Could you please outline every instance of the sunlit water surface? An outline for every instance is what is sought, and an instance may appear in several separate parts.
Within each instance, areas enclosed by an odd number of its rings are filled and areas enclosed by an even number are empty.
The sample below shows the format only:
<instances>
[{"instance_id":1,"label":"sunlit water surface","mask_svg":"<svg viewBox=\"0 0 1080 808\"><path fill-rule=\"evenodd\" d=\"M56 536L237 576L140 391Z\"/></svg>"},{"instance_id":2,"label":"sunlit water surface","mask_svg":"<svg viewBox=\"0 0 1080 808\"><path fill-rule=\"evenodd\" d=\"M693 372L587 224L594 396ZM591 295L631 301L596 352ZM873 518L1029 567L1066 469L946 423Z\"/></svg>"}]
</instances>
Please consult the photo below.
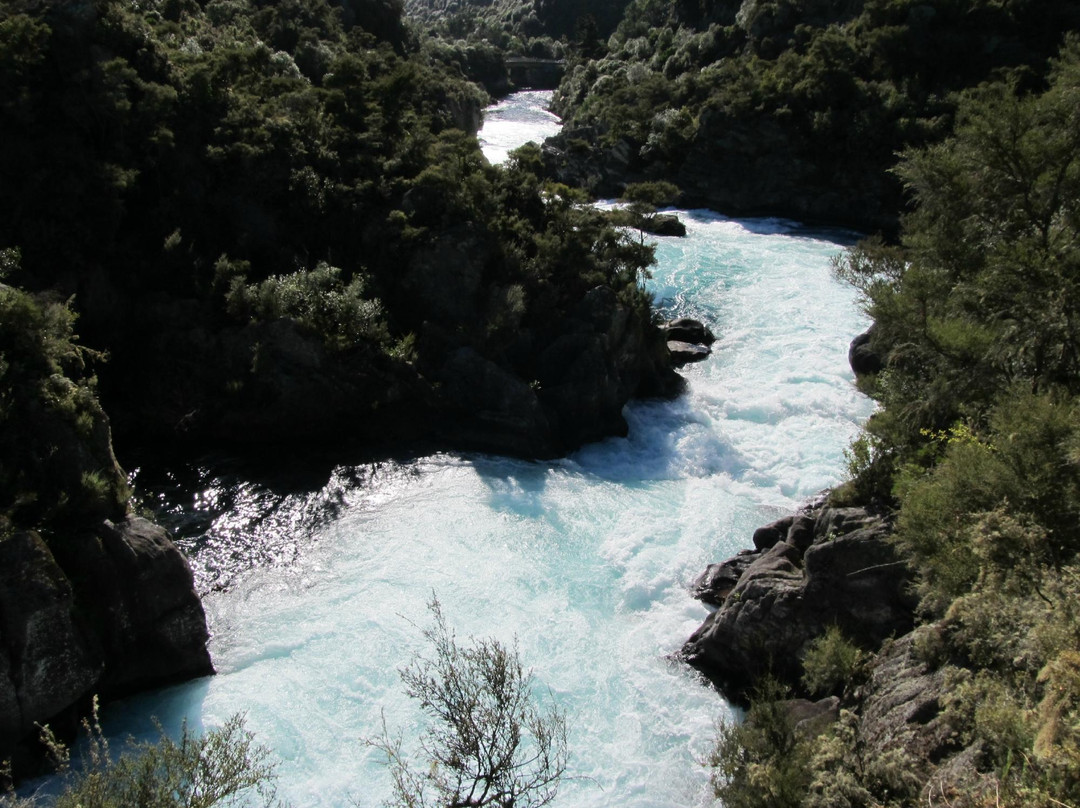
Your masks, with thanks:
<instances>
[{"instance_id":1,"label":"sunlit water surface","mask_svg":"<svg viewBox=\"0 0 1080 808\"><path fill-rule=\"evenodd\" d=\"M510 151L530 141L540 144L545 139L558 133L561 127L560 119L547 109L552 97L552 91L532 90L513 94L485 110L483 126L478 136L482 151L489 161L495 164L505 162Z\"/></svg>"},{"instance_id":2,"label":"sunlit water surface","mask_svg":"<svg viewBox=\"0 0 1080 808\"><path fill-rule=\"evenodd\" d=\"M849 291L832 280L828 263L847 234L810 232L780 220L733 221L702 211L681 212L689 237L660 239L651 287L667 316L693 315L711 324L718 337L712 358L686 369L689 393L675 402L645 401L627 406L630 436L590 445L561 461L540 463L481 456L440 455L338 468L303 492L206 471L161 497L160 505L188 512L173 521L185 533L208 611L217 676L114 705L106 713L111 733L149 733L149 713L173 728L184 718L195 727L216 726L237 711L279 760L279 791L296 806L376 806L389 795L389 782L379 755L362 741L379 733L382 720L411 743L423 728L423 716L403 693L397 670L424 648L420 629L429 624L425 604L435 592L458 635L492 636L518 645L521 657L535 672L538 699L553 699L569 714L571 761L556 805L577 808L681 808L711 804L706 772L697 762L707 753L726 705L693 671L670 659L707 612L688 596L688 585L703 567L746 546L754 528L783 514L839 479L843 450L871 407L854 389L846 358L847 341L865 326Z\"/></svg>"}]
</instances>

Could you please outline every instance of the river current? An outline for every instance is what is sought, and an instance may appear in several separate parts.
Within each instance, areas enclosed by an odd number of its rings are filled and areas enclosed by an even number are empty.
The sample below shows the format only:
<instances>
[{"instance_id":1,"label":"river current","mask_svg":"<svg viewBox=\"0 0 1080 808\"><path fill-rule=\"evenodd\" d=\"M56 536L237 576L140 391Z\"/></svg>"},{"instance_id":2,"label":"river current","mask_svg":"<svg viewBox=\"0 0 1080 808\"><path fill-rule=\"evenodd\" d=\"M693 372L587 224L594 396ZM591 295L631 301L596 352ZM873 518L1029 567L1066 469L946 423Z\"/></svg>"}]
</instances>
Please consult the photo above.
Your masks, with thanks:
<instances>
[{"instance_id":1,"label":"river current","mask_svg":"<svg viewBox=\"0 0 1080 808\"><path fill-rule=\"evenodd\" d=\"M556 462L529 462L482 455L441 454L340 467L297 486L204 469L152 489L162 515L182 534L206 600L217 676L111 705L105 716L110 734L152 734L150 714L172 729L185 719L195 728L217 726L237 711L278 760L279 792L295 806L378 806L390 793L380 754L363 743L387 725L412 748L424 725L422 713L404 694L397 671L425 647L420 630L431 623L425 605L434 592L460 640L474 634L517 644L521 658L534 671L538 700L555 700L569 715L570 768L555 805L567 808L681 808L711 804L707 773L698 762L709 752L717 721L731 714L725 702L690 669L669 659L708 612L688 595L689 584L705 566L748 546L753 529L790 511L843 476L843 451L872 406L855 391L846 359L848 341L866 325L850 291L831 279L830 261L852 237L851 233L812 231L782 219L733 220L705 211L678 211L690 235L659 239L650 287L665 317L694 316L710 324L718 338L708 361L685 368L689 391L677 401L639 401L627 406L630 435L598 442ZM480 140L493 163L516 144L552 134L558 122L542 109L548 95L532 93L513 97L491 110Z\"/></svg>"}]
</instances>

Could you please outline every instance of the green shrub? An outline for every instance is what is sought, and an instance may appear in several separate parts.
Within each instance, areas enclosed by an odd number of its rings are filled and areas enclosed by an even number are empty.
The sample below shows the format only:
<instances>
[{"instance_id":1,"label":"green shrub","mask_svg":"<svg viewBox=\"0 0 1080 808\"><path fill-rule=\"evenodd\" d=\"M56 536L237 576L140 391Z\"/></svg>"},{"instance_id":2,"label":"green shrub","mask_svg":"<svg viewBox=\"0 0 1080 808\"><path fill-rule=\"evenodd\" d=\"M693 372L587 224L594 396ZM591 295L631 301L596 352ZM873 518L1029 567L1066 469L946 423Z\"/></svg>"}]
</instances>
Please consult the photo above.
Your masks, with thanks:
<instances>
[{"instance_id":1,"label":"green shrub","mask_svg":"<svg viewBox=\"0 0 1080 808\"><path fill-rule=\"evenodd\" d=\"M866 654L846 638L838 626L830 626L823 635L814 640L808 649L804 658L802 683L811 693L819 696L838 695L859 683L865 675Z\"/></svg>"},{"instance_id":2,"label":"green shrub","mask_svg":"<svg viewBox=\"0 0 1080 808\"><path fill-rule=\"evenodd\" d=\"M912 805L919 795L921 784L914 770L914 762L902 744L871 758L859 736L859 718L845 709L831 731L818 737L814 744L810 765L813 777L805 803L806 808L881 808L885 806L900 808Z\"/></svg>"},{"instance_id":3,"label":"green shrub","mask_svg":"<svg viewBox=\"0 0 1080 808\"><path fill-rule=\"evenodd\" d=\"M0 521L9 529L41 528L47 531L75 523L122 517L130 494L126 480L113 455L108 423L95 395L95 379L88 371L89 362L103 357L80 346L74 333L75 315L68 306L0 284Z\"/></svg>"},{"instance_id":4,"label":"green shrub","mask_svg":"<svg viewBox=\"0 0 1080 808\"><path fill-rule=\"evenodd\" d=\"M724 721L718 729L716 743L706 762L712 770L711 777L714 793L726 808L794 808L801 805L812 779L809 763L812 745L810 740L799 736L786 701L787 690L775 680L767 679L760 682L743 721Z\"/></svg>"},{"instance_id":5,"label":"green shrub","mask_svg":"<svg viewBox=\"0 0 1080 808\"><path fill-rule=\"evenodd\" d=\"M533 703L533 676L521 664L516 648L508 648L494 639L474 640L470 646L460 646L448 625L436 598L429 605L435 624L423 633L433 647L434 657L418 656L401 674L407 694L416 699L434 722L426 731L420 745L424 759L420 767L413 767L402 752L402 740L388 735L367 742L385 753L393 784L393 796L388 805L409 808L460 806L491 806L495 808L537 808L553 801L567 763L566 716L555 706L542 713Z\"/></svg>"},{"instance_id":6,"label":"green shrub","mask_svg":"<svg viewBox=\"0 0 1080 808\"><path fill-rule=\"evenodd\" d=\"M292 319L322 337L328 347L340 350L366 343L384 345L389 339L381 303L377 298L365 297L365 281L360 275L345 283L340 269L321 262L315 269L298 271L287 275L275 276L254 284L232 281L226 302L229 312L240 319L248 316L259 321L270 321L283 318Z\"/></svg>"},{"instance_id":7,"label":"green shrub","mask_svg":"<svg viewBox=\"0 0 1080 808\"><path fill-rule=\"evenodd\" d=\"M255 742L252 733L245 729L242 715L234 715L221 726L201 735L194 734L184 724L179 740L174 740L163 732L157 742L129 742L119 754L114 754L98 723L96 697L91 718L82 722L88 739L78 767L71 769L69 750L56 739L47 726L42 729L42 740L64 780L63 791L52 804L54 808L210 808L214 806L249 805L275 806L279 804L274 794L274 769L269 750ZM0 796L2 808L35 808L39 801L35 799L7 802Z\"/></svg>"}]
</instances>

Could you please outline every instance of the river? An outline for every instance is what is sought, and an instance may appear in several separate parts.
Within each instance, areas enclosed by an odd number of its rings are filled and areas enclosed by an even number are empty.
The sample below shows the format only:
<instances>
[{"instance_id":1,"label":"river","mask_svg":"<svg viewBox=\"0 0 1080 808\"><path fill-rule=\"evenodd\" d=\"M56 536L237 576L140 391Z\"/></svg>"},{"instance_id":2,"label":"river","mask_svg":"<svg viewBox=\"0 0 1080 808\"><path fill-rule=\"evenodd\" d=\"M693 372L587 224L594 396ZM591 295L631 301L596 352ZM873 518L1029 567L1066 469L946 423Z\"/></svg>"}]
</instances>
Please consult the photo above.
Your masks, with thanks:
<instances>
[{"instance_id":1,"label":"river","mask_svg":"<svg viewBox=\"0 0 1080 808\"><path fill-rule=\"evenodd\" d=\"M693 315L711 324L718 337L712 357L685 370L690 390L676 402L644 401L628 405L629 437L601 441L556 462L529 462L482 455L440 454L339 467L296 485L199 468L155 488L159 510L181 530L206 599L217 676L110 705L105 716L110 734L151 734L150 714L172 729L185 719L196 728L215 726L237 711L278 760L279 792L295 806L378 806L390 791L379 753L362 743L386 725L402 730L407 747L422 729L422 714L404 694L397 671L424 647L420 629L429 624L425 604L435 592L459 638L488 635L518 646L522 660L534 670L540 700L553 699L569 714L570 767L555 805L576 808L670 808L711 804L707 773L699 764L729 708L691 669L669 659L708 612L687 593L700 570L748 545L753 528L786 513L843 476L843 451L872 406L854 390L846 359L847 344L866 324L849 290L832 280L829 261L851 234L813 231L782 220L732 220L704 211L679 211L689 230L687 238L660 238L650 287L666 317ZM541 108L546 96L533 94L501 103L488 125L534 140L555 125ZM501 160L512 143L487 127L480 134L490 159Z\"/></svg>"}]
</instances>

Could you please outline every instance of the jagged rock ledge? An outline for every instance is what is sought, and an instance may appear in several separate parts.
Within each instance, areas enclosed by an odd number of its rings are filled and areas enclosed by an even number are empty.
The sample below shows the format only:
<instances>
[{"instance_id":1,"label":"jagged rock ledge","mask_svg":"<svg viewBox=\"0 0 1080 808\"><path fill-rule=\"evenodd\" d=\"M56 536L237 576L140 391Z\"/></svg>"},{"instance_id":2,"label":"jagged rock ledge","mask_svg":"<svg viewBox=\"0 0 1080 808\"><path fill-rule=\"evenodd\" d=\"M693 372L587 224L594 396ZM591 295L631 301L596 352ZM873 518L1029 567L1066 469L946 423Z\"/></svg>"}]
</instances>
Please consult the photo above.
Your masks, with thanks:
<instances>
[{"instance_id":1,"label":"jagged rock ledge","mask_svg":"<svg viewBox=\"0 0 1080 808\"><path fill-rule=\"evenodd\" d=\"M690 363L702 361L712 354L711 346L715 341L715 337L711 330L699 320L688 318L679 318L666 323L659 328L664 336L672 365L677 368Z\"/></svg>"},{"instance_id":2,"label":"jagged rock ledge","mask_svg":"<svg viewBox=\"0 0 1080 808\"><path fill-rule=\"evenodd\" d=\"M864 648L876 650L886 640L912 631L915 605L910 589L911 573L889 540L888 521L861 508L816 506L757 529L753 539L755 548L720 564L711 565L694 583L694 596L717 607L683 646L682 656L716 682L728 696L740 700L766 673L797 685L802 671L802 660L811 642L832 625L840 627L848 638Z\"/></svg>"},{"instance_id":3,"label":"jagged rock ledge","mask_svg":"<svg viewBox=\"0 0 1080 808\"><path fill-rule=\"evenodd\" d=\"M132 517L117 523L104 521L94 531L53 541L50 547L36 531L20 532L0 541L0 760L13 759L15 771L27 772L39 756L35 746L38 725L48 723L62 737L71 735L93 695L112 699L139 690L213 673L205 615L194 586L191 569L164 529L144 518Z\"/></svg>"}]
</instances>

